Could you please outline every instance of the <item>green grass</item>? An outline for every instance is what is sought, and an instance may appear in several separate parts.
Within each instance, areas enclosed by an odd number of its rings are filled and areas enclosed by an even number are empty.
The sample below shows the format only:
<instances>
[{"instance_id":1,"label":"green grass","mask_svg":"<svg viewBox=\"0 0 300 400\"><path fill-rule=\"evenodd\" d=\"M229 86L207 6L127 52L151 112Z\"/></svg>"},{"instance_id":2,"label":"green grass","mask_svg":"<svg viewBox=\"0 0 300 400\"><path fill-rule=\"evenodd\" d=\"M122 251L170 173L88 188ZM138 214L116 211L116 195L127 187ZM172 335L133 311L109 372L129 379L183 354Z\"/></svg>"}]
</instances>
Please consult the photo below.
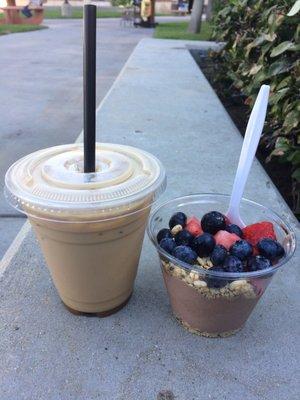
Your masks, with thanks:
<instances>
[{"instance_id":1,"label":"green grass","mask_svg":"<svg viewBox=\"0 0 300 400\"><path fill-rule=\"evenodd\" d=\"M97 18L113 18L120 17L122 12L122 10L118 8L98 8L97 13ZM66 18L61 16L61 8L59 7L45 7L44 16L45 19L68 19ZM81 19L83 16L83 8L81 7L72 7L72 19Z\"/></svg>"},{"instance_id":2,"label":"green grass","mask_svg":"<svg viewBox=\"0 0 300 400\"><path fill-rule=\"evenodd\" d=\"M154 37L161 39L171 39L194 40L210 40L212 31L212 28L209 22L202 22L201 28L201 32L196 34L190 33L187 32L188 22L172 22L168 23L161 23L155 28Z\"/></svg>"},{"instance_id":3,"label":"green grass","mask_svg":"<svg viewBox=\"0 0 300 400\"><path fill-rule=\"evenodd\" d=\"M16 33L32 31L48 28L42 25L18 25L4 24L0 24L0 35L3 35L12 33Z\"/></svg>"},{"instance_id":4,"label":"green grass","mask_svg":"<svg viewBox=\"0 0 300 400\"><path fill-rule=\"evenodd\" d=\"M122 12L122 8L116 7L108 7L106 8L98 8L97 11L97 18L117 18L121 16ZM68 19L66 18L61 16L61 8L59 7L44 7L45 11L45 15L44 13L46 19ZM83 11L82 7L77 7L73 6L72 11L72 19L79 19L83 17ZM156 16L164 16L171 15L173 14L156 14Z\"/></svg>"}]
</instances>

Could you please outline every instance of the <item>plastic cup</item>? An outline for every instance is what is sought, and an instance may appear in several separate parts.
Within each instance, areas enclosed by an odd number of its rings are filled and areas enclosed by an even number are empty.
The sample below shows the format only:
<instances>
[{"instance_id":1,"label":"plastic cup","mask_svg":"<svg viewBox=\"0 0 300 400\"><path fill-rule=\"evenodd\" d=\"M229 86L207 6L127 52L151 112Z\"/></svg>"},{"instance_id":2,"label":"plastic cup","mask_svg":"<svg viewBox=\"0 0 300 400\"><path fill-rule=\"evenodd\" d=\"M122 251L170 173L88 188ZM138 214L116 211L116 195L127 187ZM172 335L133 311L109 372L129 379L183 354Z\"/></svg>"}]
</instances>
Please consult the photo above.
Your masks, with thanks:
<instances>
[{"instance_id":1,"label":"plastic cup","mask_svg":"<svg viewBox=\"0 0 300 400\"><path fill-rule=\"evenodd\" d=\"M83 146L79 144L64 145L41 150L24 157L10 167L6 175L6 196L13 206L27 215L38 239L55 285L64 304L75 313L95 313L101 317L116 311L126 304L132 293L147 221L151 206L166 186L165 170L160 162L151 154L133 147L111 144L98 144L96 148L96 173L83 173Z\"/></svg>"},{"instance_id":2,"label":"plastic cup","mask_svg":"<svg viewBox=\"0 0 300 400\"><path fill-rule=\"evenodd\" d=\"M288 224L281 219L276 213L264 206L249 200L243 199L240 208L241 218L248 224L263 221L271 221L274 225L278 241L284 246L286 254L276 265L261 271L237 273L229 273L209 270L199 266L195 266L179 261L160 248L157 242L156 236L160 229L168 227L168 221L173 214L179 211L201 218L205 213L214 210L226 213L230 196L219 194L196 194L173 199L157 207L150 216L148 228L148 235L156 248L160 259L162 272L165 284L169 297L173 313L178 321L187 329L192 332L207 337L224 337L232 335L242 328L259 300L265 291L275 273L284 266L294 253L296 244L294 233Z\"/></svg>"}]
</instances>

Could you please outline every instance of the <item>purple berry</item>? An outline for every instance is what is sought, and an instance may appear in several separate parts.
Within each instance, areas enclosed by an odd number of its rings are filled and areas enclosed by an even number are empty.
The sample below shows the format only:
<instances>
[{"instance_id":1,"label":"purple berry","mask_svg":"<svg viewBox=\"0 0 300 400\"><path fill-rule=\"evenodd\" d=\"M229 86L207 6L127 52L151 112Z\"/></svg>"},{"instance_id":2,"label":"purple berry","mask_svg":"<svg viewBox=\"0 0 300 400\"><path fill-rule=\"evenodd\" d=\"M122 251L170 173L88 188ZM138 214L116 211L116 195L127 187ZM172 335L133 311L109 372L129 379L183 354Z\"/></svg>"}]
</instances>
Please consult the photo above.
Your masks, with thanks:
<instances>
[{"instance_id":1,"label":"purple berry","mask_svg":"<svg viewBox=\"0 0 300 400\"><path fill-rule=\"evenodd\" d=\"M213 236L211 234L207 233L203 233L203 234L194 238L191 244L192 249L197 253L199 257L206 257L210 255L213 250L215 246L215 240Z\"/></svg>"},{"instance_id":2,"label":"purple berry","mask_svg":"<svg viewBox=\"0 0 300 400\"><path fill-rule=\"evenodd\" d=\"M236 257L243 261L245 260L253 254L253 248L251 244L250 244L245 240L239 240L232 245L230 249L230 253L231 255Z\"/></svg>"},{"instance_id":3,"label":"purple berry","mask_svg":"<svg viewBox=\"0 0 300 400\"><path fill-rule=\"evenodd\" d=\"M172 234L170 230L166 228L162 229L158 232L157 237L157 241L159 244L161 240L165 238L171 238L169 239L173 238Z\"/></svg>"},{"instance_id":4,"label":"purple berry","mask_svg":"<svg viewBox=\"0 0 300 400\"><path fill-rule=\"evenodd\" d=\"M268 238L264 238L259 241L257 245L257 248L259 252L263 257L267 258L272 261L280 258L284 256L285 252L284 249L280 243L272 239Z\"/></svg>"},{"instance_id":5,"label":"purple berry","mask_svg":"<svg viewBox=\"0 0 300 400\"><path fill-rule=\"evenodd\" d=\"M238 225L232 224L230 224L226 226L225 230L230 233L233 233L242 238L243 238L243 233L241 229Z\"/></svg>"},{"instance_id":6,"label":"purple berry","mask_svg":"<svg viewBox=\"0 0 300 400\"><path fill-rule=\"evenodd\" d=\"M186 224L187 218L187 216L182 212L177 212L170 218L169 225L170 229L177 225L181 225L184 228Z\"/></svg>"},{"instance_id":7,"label":"purple berry","mask_svg":"<svg viewBox=\"0 0 300 400\"><path fill-rule=\"evenodd\" d=\"M231 256L227 256L224 262L223 268L225 272L243 272L243 265L242 261L238 258L230 255Z\"/></svg>"},{"instance_id":8,"label":"purple berry","mask_svg":"<svg viewBox=\"0 0 300 400\"><path fill-rule=\"evenodd\" d=\"M220 245L216 245L210 257L212 262L214 266L222 266L228 254L227 250L224 246Z\"/></svg>"},{"instance_id":9,"label":"purple berry","mask_svg":"<svg viewBox=\"0 0 300 400\"><path fill-rule=\"evenodd\" d=\"M162 249L166 251L167 253L172 254L174 249L175 249L176 245L175 241L172 239L168 238L164 238L160 241L159 245Z\"/></svg>"},{"instance_id":10,"label":"purple berry","mask_svg":"<svg viewBox=\"0 0 300 400\"><path fill-rule=\"evenodd\" d=\"M248 270L252 272L253 271L263 270L267 268L270 268L272 265L269 259L266 258L262 256L252 256L248 261Z\"/></svg>"},{"instance_id":11,"label":"purple berry","mask_svg":"<svg viewBox=\"0 0 300 400\"><path fill-rule=\"evenodd\" d=\"M197 255L190 247L182 245L175 247L174 251L173 252L173 256L178 259L189 264L193 264L195 263L197 259Z\"/></svg>"},{"instance_id":12,"label":"purple berry","mask_svg":"<svg viewBox=\"0 0 300 400\"><path fill-rule=\"evenodd\" d=\"M217 211L212 211L208 213L207 213L202 217L201 222L201 226L204 232L205 232L209 233L213 235L217 233L220 230L225 230L226 224L226 219L224 215Z\"/></svg>"}]
</instances>

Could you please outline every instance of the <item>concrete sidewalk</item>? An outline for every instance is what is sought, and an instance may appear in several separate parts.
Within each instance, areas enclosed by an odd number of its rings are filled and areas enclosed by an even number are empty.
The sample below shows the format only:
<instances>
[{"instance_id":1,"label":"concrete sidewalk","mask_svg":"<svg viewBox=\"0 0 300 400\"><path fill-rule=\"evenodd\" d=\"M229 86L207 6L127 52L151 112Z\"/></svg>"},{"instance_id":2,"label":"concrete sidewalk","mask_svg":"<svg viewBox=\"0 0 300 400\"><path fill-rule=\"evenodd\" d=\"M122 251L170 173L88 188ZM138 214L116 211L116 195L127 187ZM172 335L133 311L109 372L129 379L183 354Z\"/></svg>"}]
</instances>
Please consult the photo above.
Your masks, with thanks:
<instances>
[{"instance_id":1,"label":"concrete sidewalk","mask_svg":"<svg viewBox=\"0 0 300 400\"><path fill-rule=\"evenodd\" d=\"M299 253L282 271L278 272L266 294L243 330L235 336L225 339L205 339L188 333L172 318L155 251L146 237L134 294L126 308L111 317L100 319L73 316L64 309L54 289L36 241L30 232L9 264L0 282L0 396L1 400L53 400L84 399L119 400L161 400L160 392L166 390L172 391L175 400L225 399L270 400L297 400L299 396L298 370L300 349L298 337L300 325L299 311L300 303L299 289L296 284L299 279ZM230 192L242 140L240 135L188 51L186 45L198 46L194 43L145 39L139 44L98 112L98 140L123 143L138 146L157 155L167 168L168 188L162 199L197 192ZM254 163L245 196L268 205L289 220L299 234L298 224L258 162ZM202 42L201 47L211 46Z\"/></svg>"}]
</instances>

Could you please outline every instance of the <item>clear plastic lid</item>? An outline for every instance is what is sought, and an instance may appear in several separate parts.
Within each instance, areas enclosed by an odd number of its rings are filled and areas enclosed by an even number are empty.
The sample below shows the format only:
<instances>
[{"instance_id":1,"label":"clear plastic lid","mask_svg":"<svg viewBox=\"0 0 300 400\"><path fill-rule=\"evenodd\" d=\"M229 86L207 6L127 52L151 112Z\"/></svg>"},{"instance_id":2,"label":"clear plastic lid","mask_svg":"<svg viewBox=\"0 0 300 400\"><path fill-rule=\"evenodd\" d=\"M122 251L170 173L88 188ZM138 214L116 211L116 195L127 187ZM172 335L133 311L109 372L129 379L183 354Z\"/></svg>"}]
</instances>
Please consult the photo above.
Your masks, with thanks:
<instances>
[{"instance_id":1,"label":"clear plastic lid","mask_svg":"<svg viewBox=\"0 0 300 400\"><path fill-rule=\"evenodd\" d=\"M90 214L109 213L113 211L129 212L146 199L149 207L166 187L166 178L164 168L158 159L146 152L136 148L124 145L96 143L96 171L92 173L83 173L83 144L70 144L44 149L28 155L19 160L10 167L6 174L5 180L6 188L5 192L10 204L19 210L29 215L41 214L56 217L66 217L71 214Z\"/></svg>"}]
</instances>

